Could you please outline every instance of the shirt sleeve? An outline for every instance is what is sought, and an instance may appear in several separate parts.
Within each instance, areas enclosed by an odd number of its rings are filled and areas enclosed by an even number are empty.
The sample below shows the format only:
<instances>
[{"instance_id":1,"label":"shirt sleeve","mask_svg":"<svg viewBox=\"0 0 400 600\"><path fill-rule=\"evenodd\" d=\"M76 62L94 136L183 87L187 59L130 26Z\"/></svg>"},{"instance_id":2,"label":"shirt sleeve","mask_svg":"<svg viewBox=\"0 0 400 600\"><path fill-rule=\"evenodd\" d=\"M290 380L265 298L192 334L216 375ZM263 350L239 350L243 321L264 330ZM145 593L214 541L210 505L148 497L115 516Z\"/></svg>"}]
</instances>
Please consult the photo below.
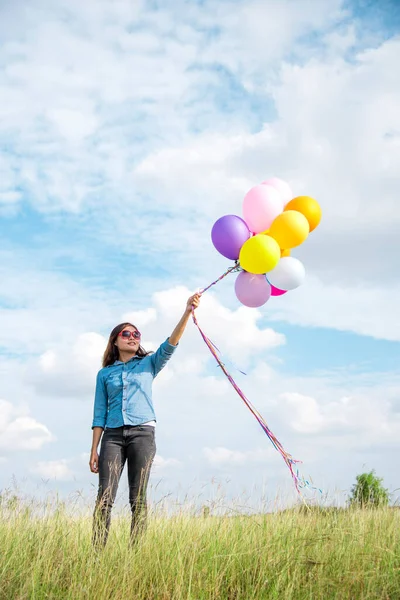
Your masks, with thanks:
<instances>
[{"instance_id":1,"label":"shirt sleeve","mask_svg":"<svg viewBox=\"0 0 400 600\"><path fill-rule=\"evenodd\" d=\"M179 344L175 346L170 343L167 338L159 347L154 354L150 355L150 359L152 364L154 376L155 378L166 364L173 354Z\"/></svg>"},{"instance_id":2,"label":"shirt sleeve","mask_svg":"<svg viewBox=\"0 0 400 600\"><path fill-rule=\"evenodd\" d=\"M102 372L100 370L97 375L96 384L93 416L92 429L95 427L100 427L105 428L107 412L107 393L104 380L102 376Z\"/></svg>"}]
</instances>

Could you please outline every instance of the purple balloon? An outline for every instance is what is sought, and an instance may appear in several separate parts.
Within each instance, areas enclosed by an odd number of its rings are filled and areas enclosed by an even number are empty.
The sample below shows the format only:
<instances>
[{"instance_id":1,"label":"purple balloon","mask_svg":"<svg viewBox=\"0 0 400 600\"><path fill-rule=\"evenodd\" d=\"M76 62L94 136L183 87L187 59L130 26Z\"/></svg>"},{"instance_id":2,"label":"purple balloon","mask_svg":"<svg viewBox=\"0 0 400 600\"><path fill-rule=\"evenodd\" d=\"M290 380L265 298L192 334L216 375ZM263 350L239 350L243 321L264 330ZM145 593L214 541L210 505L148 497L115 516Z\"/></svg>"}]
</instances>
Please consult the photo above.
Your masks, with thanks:
<instances>
[{"instance_id":1,"label":"purple balloon","mask_svg":"<svg viewBox=\"0 0 400 600\"><path fill-rule=\"evenodd\" d=\"M237 260L239 257L240 250L245 241L246 241L251 237L251 233L245 221L241 218L235 215L226 215L217 220L213 226L211 234L212 241L216 249L224 256L229 259Z\"/></svg>"},{"instance_id":2,"label":"purple balloon","mask_svg":"<svg viewBox=\"0 0 400 600\"><path fill-rule=\"evenodd\" d=\"M271 287L263 274L253 274L242 270L237 277L235 283L235 292L238 299L241 303L248 307L252 307L253 308L261 306L269 300L271 293Z\"/></svg>"}]
</instances>

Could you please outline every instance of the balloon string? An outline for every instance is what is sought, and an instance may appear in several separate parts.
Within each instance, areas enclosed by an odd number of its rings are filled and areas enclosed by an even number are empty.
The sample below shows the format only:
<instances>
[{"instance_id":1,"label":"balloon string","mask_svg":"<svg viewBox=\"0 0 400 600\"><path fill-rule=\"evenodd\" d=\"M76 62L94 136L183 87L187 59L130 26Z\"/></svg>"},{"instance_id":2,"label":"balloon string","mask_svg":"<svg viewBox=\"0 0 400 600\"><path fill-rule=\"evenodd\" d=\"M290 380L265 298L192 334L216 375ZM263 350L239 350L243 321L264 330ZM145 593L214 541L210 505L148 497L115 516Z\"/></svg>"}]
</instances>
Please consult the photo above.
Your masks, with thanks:
<instances>
[{"instance_id":1,"label":"balloon string","mask_svg":"<svg viewBox=\"0 0 400 600\"><path fill-rule=\"evenodd\" d=\"M192 308L192 318L204 341L220 367L229 381L256 419L275 448L281 455L290 471L297 492L301 495L300 489L306 487L312 489L319 489L311 486L309 481L306 480L300 475L296 465L303 461L296 460L284 449L282 445L270 429L262 416L243 393L227 370L224 364L220 359L217 354L218 349L205 334L199 326L193 307ZM237 264L230 268L217 279L208 286L198 293L202 294L229 274L234 271L241 270Z\"/></svg>"},{"instance_id":2,"label":"balloon string","mask_svg":"<svg viewBox=\"0 0 400 600\"><path fill-rule=\"evenodd\" d=\"M231 267L225 272L217 279L209 285L201 290L199 293L202 294L224 278L229 274L234 271L237 271L242 270L237 261L236 260L236 264L232 267ZM192 314L194 314L193 311Z\"/></svg>"}]
</instances>

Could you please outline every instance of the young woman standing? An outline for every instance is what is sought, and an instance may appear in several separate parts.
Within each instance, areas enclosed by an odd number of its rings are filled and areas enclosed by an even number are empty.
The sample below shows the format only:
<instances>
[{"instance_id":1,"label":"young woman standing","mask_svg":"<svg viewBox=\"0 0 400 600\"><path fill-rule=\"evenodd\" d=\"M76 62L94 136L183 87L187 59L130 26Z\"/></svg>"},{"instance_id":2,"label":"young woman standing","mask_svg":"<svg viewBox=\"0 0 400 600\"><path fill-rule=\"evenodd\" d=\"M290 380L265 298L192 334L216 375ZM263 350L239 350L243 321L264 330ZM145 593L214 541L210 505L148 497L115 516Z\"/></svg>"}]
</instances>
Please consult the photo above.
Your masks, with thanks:
<instances>
[{"instance_id":1,"label":"young woman standing","mask_svg":"<svg viewBox=\"0 0 400 600\"><path fill-rule=\"evenodd\" d=\"M193 308L198 308L201 294L195 294L189 298L183 315L173 332L159 347L155 353L146 352L141 345L141 333L132 323L123 323L115 327L111 332L103 358L103 368L97 373L93 420L92 424L93 438L89 464L91 472L99 474L99 483L93 521L93 544L97 547L104 547L107 541L111 519L111 511L116 495L120 478L126 461L128 466L129 499L132 515L130 540L133 544L145 527L147 511L147 487L151 466L156 452L155 433L156 417L152 400L152 384L154 379L172 356L185 329ZM101 439L100 455L97 451Z\"/></svg>"}]
</instances>

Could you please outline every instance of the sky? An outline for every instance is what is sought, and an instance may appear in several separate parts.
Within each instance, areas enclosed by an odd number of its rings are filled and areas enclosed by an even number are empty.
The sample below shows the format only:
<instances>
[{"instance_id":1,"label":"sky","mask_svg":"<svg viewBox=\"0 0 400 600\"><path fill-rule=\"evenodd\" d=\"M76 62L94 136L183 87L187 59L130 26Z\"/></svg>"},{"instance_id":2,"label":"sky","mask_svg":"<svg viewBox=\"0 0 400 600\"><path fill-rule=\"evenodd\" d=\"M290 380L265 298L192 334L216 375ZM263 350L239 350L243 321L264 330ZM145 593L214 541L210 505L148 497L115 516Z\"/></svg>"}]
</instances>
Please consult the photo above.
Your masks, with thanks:
<instances>
[{"instance_id":1,"label":"sky","mask_svg":"<svg viewBox=\"0 0 400 600\"><path fill-rule=\"evenodd\" d=\"M400 448L400 360L399 285L400 91L397 62L400 51L400 5L394 1L254 0L142 1L0 0L0 383L0 489L33 499L53 495L92 506L99 477L89 472L89 459L95 378L110 331L117 323L129 318L142 331L144 348L155 350L179 321L189 295L213 282L233 263L216 252L210 236L213 223L224 214L242 215L243 197L250 188L274 175L288 182L296 195L308 194L319 201L324 215L320 226L294 254L305 263L305 285L256 309L246 308L235 298L233 273L204 294L197 315L200 326L219 348L234 379L290 454L302 461L301 472L323 492L310 492L314 502L345 503L357 474L374 469L396 500L400 495L399 473L394 460ZM173 357L154 382L153 396L157 417L157 452L149 490L152 506L166 502L181 507L188 503L254 510L298 501L287 467L213 359L191 320ZM120 484L117 505L128 503L126 469Z\"/></svg>"}]
</instances>

